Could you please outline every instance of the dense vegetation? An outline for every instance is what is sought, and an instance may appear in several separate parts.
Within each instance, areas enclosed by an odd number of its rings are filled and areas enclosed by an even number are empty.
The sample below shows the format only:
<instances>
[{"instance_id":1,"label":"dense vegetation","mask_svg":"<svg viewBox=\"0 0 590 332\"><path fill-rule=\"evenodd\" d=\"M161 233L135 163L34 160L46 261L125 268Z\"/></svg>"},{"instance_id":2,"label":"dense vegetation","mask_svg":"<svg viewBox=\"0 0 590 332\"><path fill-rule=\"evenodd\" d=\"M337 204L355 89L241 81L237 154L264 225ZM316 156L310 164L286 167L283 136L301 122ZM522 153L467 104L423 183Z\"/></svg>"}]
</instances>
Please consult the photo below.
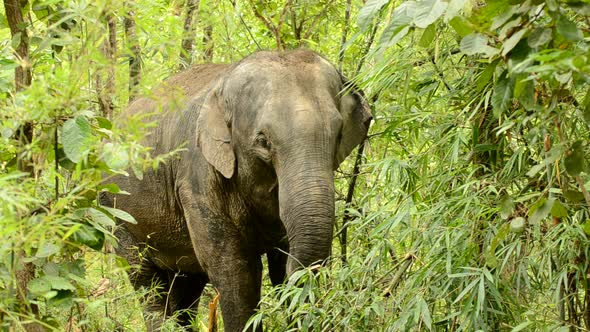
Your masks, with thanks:
<instances>
[{"instance_id":1,"label":"dense vegetation","mask_svg":"<svg viewBox=\"0 0 590 332\"><path fill-rule=\"evenodd\" d=\"M264 289L260 312L250 321L274 331L523 330L590 330L590 178L589 174L590 126L589 54L590 4L580 1L354 0L207 1L191 0L112 1L4 0L4 11L0 13L0 273L0 329L91 331L142 329L140 295L127 283L124 272L132 267L113 255L115 218L134 223L133 217L119 210L99 206L95 198L100 191L118 192L120 188L108 183L108 174L122 173L141 177L142 171L166 161L171 156L151 156L138 142L148 125L139 119L120 129L111 118L132 99L192 62L233 62L258 49L307 47L322 53L358 83L373 102L374 121L368 141L337 171L338 213L332 260L326 269L297 271L284 286ZM210 288L193 325L206 331L209 321L206 303L215 291ZM172 320L165 327L177 330Z\"/></svg>"}]
</instances>

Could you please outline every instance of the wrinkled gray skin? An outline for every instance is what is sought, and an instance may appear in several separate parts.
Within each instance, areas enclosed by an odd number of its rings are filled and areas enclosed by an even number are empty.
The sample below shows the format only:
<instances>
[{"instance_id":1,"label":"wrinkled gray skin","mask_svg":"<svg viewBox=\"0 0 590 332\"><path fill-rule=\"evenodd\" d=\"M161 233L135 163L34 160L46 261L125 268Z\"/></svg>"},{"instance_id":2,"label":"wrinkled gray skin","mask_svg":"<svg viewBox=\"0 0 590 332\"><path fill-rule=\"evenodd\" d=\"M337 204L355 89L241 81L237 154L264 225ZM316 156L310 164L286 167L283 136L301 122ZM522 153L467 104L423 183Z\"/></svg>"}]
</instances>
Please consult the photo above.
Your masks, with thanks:
<instances>
[{"instance_id":1,"label":"wrinkled gray skin","mask_svg":"<svg viewBox=\"0 0 590 332\"><path fill-rule=\"evenodd\" d=\"M152 99L139 99L132 104L123 117L152 112L160 106L167 110L143 143L154 148L154 154L166 153L185 143L187 150L152 172L147 172L142 181L132 177L116 177L115 182L131 196L105 196L102 203L123 209L135 216L137 224L121 224L116 234L120 238L119 253L142 268L130 277L136 287L149 286L155 277L170 292L151 305L151 310L169 313L195 305L207 281L219 290L221 307L226 331L240 331L256 308L260 298L261 272L261 255L267 253L271 282L277 284L299 267L322 261L330 255L334 218L334 194L333 171L355 146L365 138L371 118L368 106L359 92L353 91L342 94L346 84L335 68L320 56L308 50L285 52L258 52L233 65L198 65L171 78L157 91ZM157 329L157 322L152 321L150 329ZM173 100L178 91L183 97Z\"/></svg>"}]
</instances>

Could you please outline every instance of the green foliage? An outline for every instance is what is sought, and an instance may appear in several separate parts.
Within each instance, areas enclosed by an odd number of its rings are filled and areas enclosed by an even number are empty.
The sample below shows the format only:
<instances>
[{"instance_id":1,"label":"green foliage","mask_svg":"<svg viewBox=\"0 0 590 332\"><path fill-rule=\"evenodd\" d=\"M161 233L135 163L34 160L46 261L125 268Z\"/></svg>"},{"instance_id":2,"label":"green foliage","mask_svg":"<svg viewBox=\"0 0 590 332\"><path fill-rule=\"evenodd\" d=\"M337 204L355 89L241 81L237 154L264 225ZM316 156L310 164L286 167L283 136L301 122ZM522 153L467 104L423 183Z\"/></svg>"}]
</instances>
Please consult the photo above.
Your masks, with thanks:
<instances>
[{"instance_id":1,"label":"green foliage","mask_svg":"<svg viewBox=\"0 0 590 332\"><path fill-rule=\"evenodd\" d=\"M193 61L205 58L205 27L212 27L215 62L233 62L256 50L276 47L279 40L284 48L309 46L337 62L343 28L349 27L342 66L345 74L355 78L370 99L375 99L374 124L350 213L347 262L341 260L342 243L335 242L330 267L297 271L284 286L264 288L260 310L250 321L272 331L326 330L380 331L433 330L557 330L590 328L588 286L590 221L589 170L590 105L588 39L589 4L581 2L427 0L405 1L353 1L351 21L344 22L345 1L201 1ZM141 176L145 167L156 167L170 156L152 156L140 143L146 125L138 118L121 128L102 115L96 102L101 86L95 80L112 66L101 50L106 35L105 12L116 12L118 51L115 69L113 102L116 113L128 99L128 60L131 55L124 35L123 14L133 10L142 52L142 77L139 89L144 93L177 69L183 25L183 1L154 0L144 3L72 2L35 0L27 9L33 86L14 94L13 71L21 63L10 50L20 37L12 38L0 12L0 109L0 280L0 325L4 329L18 327L23 318L33 320L32 310L19 308L16 273L32 263L35 276L29 284L25 306L37 305L43 325L59 331L74 326L90 331L134 329L141 325L139 297L155 290L132 291L123 274L129 267L109 251L117 243L113 235L114 220L136 221L123 211L101 207L96 198L102 192L121 193L120 188L107 182L110 175ZM33 123L34 141L23 144L18 133L23 123ZM33 176L17 171L17 160L31 160ZM347 176L338 179L339 198L346 196ZM340 171L347 175L354 158L349 158ZM102 296L96 291L109 280L110 285ZM338 201L338 216L344 214L344 204ZM343 231L340 216L334 233ZM194 322L200 329L204 318L198 316ZM169 320L165 328L178 329Z\"/></svg>"}]
</instances>

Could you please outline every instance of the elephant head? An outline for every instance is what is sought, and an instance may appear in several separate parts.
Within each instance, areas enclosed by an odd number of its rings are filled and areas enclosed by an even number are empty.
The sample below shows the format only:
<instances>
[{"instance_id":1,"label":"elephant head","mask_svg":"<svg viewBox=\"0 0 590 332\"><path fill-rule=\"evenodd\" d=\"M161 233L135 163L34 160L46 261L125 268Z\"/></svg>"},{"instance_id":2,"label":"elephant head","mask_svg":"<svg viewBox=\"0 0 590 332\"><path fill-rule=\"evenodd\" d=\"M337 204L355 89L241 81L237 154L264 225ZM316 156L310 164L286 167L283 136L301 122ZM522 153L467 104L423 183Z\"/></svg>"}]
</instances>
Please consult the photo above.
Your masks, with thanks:
<instances>
[{"instance_id":1,"label":"elephant head","mask_svg":"<svg viewBox=\"0 0 590 332\"><path fill-rule=\"evenodd\" d=\"M288 237L290 257L286 265L289 275L300 266L306 266L325 259L330 255L334 220L334 185L333 172L355 146L364 141L371 119L370 110L362 94L351 87L333 65L317 54L306 49L288 52L261 52L253 54L238 63L218 81L208 94L201 108L197 123L197 143L209 164L228 181L236 181L253 208L280 216Z\"/></svg>"}]
</instances>

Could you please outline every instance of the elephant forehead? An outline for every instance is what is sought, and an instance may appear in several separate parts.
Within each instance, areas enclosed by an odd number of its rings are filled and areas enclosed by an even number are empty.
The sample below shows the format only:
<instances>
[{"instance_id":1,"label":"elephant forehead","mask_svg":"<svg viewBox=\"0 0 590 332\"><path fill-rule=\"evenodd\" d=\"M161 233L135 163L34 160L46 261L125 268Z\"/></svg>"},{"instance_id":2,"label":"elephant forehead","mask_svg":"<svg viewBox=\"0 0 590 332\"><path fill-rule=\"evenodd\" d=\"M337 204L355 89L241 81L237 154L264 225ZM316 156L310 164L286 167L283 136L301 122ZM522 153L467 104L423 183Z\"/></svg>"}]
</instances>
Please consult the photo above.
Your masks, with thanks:
<instances>
[{"instance_id":1,"label":"elephant forehead","mask_svg":"<svg viewBox=\"0 0 590 332\"><path fill-rule=\"evenodd\" d=\"M318 88L328 88L334 94L339 92L340 79L336 70L325 60L319 58L318 62L292 63L287 63L275 61L270 61L266 62L260 61L249 63L250 62L243 63L236 67L228 79L227 84L230 89L241 90L257 89L261 94L271 89L274 90L287 91L298 86L310 92Z\"/></svg>"}]
</instances>

